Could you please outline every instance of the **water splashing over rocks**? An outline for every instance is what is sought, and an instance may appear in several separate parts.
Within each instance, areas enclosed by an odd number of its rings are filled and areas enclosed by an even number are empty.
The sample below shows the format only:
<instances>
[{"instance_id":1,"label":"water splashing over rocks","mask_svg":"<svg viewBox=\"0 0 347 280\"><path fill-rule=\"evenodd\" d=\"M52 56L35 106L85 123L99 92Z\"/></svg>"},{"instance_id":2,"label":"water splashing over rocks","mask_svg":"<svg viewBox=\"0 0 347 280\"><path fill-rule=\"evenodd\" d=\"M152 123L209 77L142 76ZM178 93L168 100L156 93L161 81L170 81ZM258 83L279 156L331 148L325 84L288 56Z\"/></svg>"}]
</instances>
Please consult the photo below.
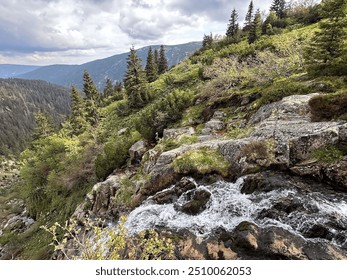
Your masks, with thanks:
<instances>
[{"instance_id":1,"label":"water splashing over rocks","mask_svg":"<svg viewBox=\"0 0 347 280\"><path fill-rule=\"evenodd\" d=\"M276 175L275 180L266 182L266 190L255 190L250 194L245 194L245 185L249 183L249 178L243 177L232 183L221 180L209 185L199 184L191 178L188 179L195 185L195 189L189 189L176 199L164 204L155 203L155 196L147 199L142 205L131 212L126 225L133 234L145 229L154 228L164 228L173 231L187 231L200 238L209 239L216 231L221 229L228 232L235 230L239 224L245 221L256 225L261 228L277 227L285 230L300 237L314 242L327 241L343 249L347 249L347 200L345 196L322 187L318 184L313 185L309 182L288 180L280 175ZM202 211L194 215L182 211L182 207L192 200L193 194L202 191L210 194L208 200L203 207ZM262 176L261 180L272 178L267 173L250 179L257 181ZM175 185L161 192L161 196L167 192L171 192Z\"/></svg>"}]
</instances>

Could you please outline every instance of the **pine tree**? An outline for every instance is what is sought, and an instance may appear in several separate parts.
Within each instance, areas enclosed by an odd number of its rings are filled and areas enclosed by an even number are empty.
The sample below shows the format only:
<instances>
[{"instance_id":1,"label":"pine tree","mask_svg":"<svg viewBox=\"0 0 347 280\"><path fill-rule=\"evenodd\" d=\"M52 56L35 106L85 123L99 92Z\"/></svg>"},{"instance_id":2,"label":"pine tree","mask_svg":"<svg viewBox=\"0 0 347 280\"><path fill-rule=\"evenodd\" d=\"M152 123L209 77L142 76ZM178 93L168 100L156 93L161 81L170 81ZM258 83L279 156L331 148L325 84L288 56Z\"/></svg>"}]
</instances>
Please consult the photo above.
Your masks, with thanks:
<instances>
[{"instance_id":1,"label":"pine tree","mask_svg":"<svg viewBox=\"0 0 347 280\"><path fill-rule=\"evenodd\" d=\"M248 10L245 17L245 21L243 30L248 33L251 28L253 21L253 19L254 5L252 0L249 5Z\"/></svg>"},{"instance_id":2,"label":"pine tree","mask_svg":"<svg viewBox=\"0 0 347 280\"><path fill-rule=\"evenodd\" d=\"M248 41L250 44L254 42L261 36L262 32L262 21L261 14L259 9L258 8L255 14L254 19L252 23L248 38Z\"/></svg>"},{"instance_id":3,"label":"pine tree","mask_svg":"<svg viewBox=\"0 0 347 280\"><path fill-rule=\"evenodd\" d=\"M84 101L82 97L75 86L72 86L71 91L71 115L70 122L72 130L72 134L77 135L85 131L87 124L85 113L85 105Z\"/></svg>"},{"instance_id":4,"label":"pine tree","mask_svg":"<svg viewBox=\"0 0 347 280\"><path fill-rule=\"evenodd\" d=\"M38 140L42 138L44 138L54 133L55 132L55 128L53 122L50 117L47 114L40 112L36 113L35 112L34 117L36 126L34 129L33 136L33 140Z\"/></svg>"},{"instance_id":5,"label":"pine tree","mask_svg":"<svg viewBox=\"0 0 347 280\"><path fill-rule=\"evenodd\" d=\"M111 79L107 78L106 80L106 84L104 89L103 92L103 98L106 99L113 95L114 91L113 86Z\"/></svg>"},{"instance_id":6,"label":"pine tree","mask_svg":"<svg viewBox=\"0 0 347 280\"><path fill-rule=\"evenodd\" d=\"M233 9L229 22L227 30L226 35L229 39L233 39L233 40L237 41L237 39L239 32L238 15L236 9Z\"/></svg>"},{"instance_id":7,"label":"pine tree","mask_svg":"<svg viewBox=\"0 0 347 280\"><path fill-rule=\"evenodd\" d=\"M347 0L326 0L321 3L321 16L325 19L319 23L320 31L316 33L310 46L305 51L305 60L309 73L313 74L328 75L347 75L347 69L346 63L347 53Z\"/></svg>"},{"instance_id":8,"label":"pine tree","mask_svg":"<svg viewBox=\"0 0 347 280\"><path fill-rule=\"evenodd\" d=\"M165 54L165 50L163 45L160 46L160 47L158 63L158 73L161 74L165 73L168 69L168 62Z\"/></svg>"},{"instance_id":9,"label":"pine tree","mask_svg":"<svg viewBox=\"0 0 347 280\"><path fill-rule=\"evenodd\" d=\"M100 101L100 96L92 79L89 73L85 69L83 77L84 82L83 91L86 97L86 111L87 115L86 117L89 124L94 125L93 126L97 124L99 120L99 116L98 109Z\"/></svg>"},{"instance_id":10,"label":"pine tree","mask_svg":"<svg viewBox=\"0 0 347 280\"><path fill-rule=\"evenodd\" d=\"M158 49L155 49L154 53L154 57L155 63L157 66L158 68L159 60L159 54Z\"/></svg>"},{"instance_id":11,"label":"pine tree","mask_svg":"<svg viewBox=\"0 0 347 280\"><path fill-rule=\"evenodd\" d=\"M208 35L204 34L204 35L202 43L202 48L205 49L210 49L212 47L213 41L213 36L211 32L210 35Z\"/></svg>"},{"instance_id":12,"label":"pine tree","mask_svg":"<svg viewBox=\"0 0 347 280\"><path fill-rule=\"evenodd\" d=\"M90 75L87 70L84 70L83 79L84 82L83 91L85 95L87 100L89 99L94 101L96 104L99 100L99 94L93 81Z\"/></svg>"},{"instance_id":13,"label":"pine tree","mask_svg":"<svg viewBox=\"0 0 347 280\"><path fill-rule=\"evenodd\" d=\"M146 72L142 69L141 60L138 56L133 46L130 50L129 55L127 59L127 70L124 79L124 85L128 101L129 107L134 108L140 108L144 106L149 100L146 87L147 82L146 79Z\"/></svg>"},{"instance_id":14,"label":"pine tree","mask_svg":"<svg viewBox=\"0 0 347 280\"><path fill-rule=\"evenodd\" d=\"M158 73L158 68L156 63L155 62L155 58L151 47L149 47L146 64L145 70L146 70L147 81L150 82L156 81Z\"/></svg>"},{"instance_id":15,"label":"pine tree","mask_svg":"<svg viewBox=\"0 0 347 280\"><path fill-rule=\"evenodd\" d=\"M273 0L273 2L270 8L270 11L274 11L279 18L281 19L285 17L286 0Z\"/></svg>"}]
</instances>

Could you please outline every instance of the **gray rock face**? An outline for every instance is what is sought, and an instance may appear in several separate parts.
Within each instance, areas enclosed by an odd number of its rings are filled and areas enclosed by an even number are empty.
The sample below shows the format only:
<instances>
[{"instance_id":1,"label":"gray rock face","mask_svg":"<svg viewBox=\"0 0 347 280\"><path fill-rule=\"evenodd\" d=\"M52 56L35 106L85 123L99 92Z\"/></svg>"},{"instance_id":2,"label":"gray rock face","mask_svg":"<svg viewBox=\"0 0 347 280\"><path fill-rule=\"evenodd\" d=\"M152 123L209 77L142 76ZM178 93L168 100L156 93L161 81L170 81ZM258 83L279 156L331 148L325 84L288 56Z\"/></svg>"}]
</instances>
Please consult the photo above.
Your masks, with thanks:
<instances>
[{"instance_id":1,"label":"gray rock face","mask_svg":"<svg viewBox=\"0 0 347 280\"><path fill-rule=\"evenodd\" d=\"M143 155L145 154L148 149L147 148L147 142L141 140L133 144L129 150L130 159L133 164L140 163Z\"/></svg>"},{"instance_id":2,"label":"gray rock face","mask_svg":"<svg viewBox=\"0 0 347 280\"><path fill-rule=\"evenodd\" d=\"M225 113L220 111L216 111L213 116L211 120L210 120L206 123L204 128L201 133L203 135L212 135L216 133L225 129L226 127L226 125L224 121L226 117L226 115Z\"/></svg>"},{"instance_id":3,"label":"gray rock face","mask_svg":"<svg viewBox=\"0 0 347 280\"><path fill-rule=\"evenodd\" d=\"M184 136L191 136L195 134L195 129L192 127L182 127L180 128L168 129L164 129L163 136L164 139L168 139L170 138L174 139L178 139L178 140Z\"/></svg>"}]
</instances>

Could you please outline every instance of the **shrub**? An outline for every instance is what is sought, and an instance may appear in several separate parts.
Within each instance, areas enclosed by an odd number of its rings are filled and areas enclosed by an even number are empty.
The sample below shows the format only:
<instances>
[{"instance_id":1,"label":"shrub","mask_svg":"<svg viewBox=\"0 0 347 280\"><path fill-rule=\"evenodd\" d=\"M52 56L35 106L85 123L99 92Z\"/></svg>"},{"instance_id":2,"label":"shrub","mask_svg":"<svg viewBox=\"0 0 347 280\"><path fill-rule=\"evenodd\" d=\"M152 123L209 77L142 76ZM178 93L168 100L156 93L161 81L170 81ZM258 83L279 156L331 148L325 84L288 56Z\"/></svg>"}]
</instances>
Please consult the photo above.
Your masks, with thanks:
<instances>
[{"instance_id":1,"label":"shrub","mask_svg":"<svg viewBox=\"0 0 347 280\"><path fill-rule=\"evenodd\" d=\"M113 137L105 144L103 152L98 155L96 159L95 166L95 171L96 175L99 180L103 180L107 178L107 176L111 174L114 170L123 166L129 156L128 152L130 148L133 144L141 139L141 137L137 131L126 135L118 136Z\"/></svg>"},{"instance_id":2,"label":"shrub","mask_svg":"<svg viewBox=\"0 0 347 280\"><path fill-rule=\"evenodd\" d=\"M152 230L144 231L135 236L129 237L127 229L125 226L126 218L122 216L116 228L100 228L97 224L104 224L101 220L95 221L87 218L82 228L78 226L76 220L68 224L67 222L63 225L56 223L51 227L41 227L52 236L53 241L54 251L61 254L64 259L102 260L120 260L124 259L141 260L168 259L173 259L174 247L171 240L167 238L160 237L156 231ZM63 235L62 239L59 237Z\"/></svg>"}]
</instances>

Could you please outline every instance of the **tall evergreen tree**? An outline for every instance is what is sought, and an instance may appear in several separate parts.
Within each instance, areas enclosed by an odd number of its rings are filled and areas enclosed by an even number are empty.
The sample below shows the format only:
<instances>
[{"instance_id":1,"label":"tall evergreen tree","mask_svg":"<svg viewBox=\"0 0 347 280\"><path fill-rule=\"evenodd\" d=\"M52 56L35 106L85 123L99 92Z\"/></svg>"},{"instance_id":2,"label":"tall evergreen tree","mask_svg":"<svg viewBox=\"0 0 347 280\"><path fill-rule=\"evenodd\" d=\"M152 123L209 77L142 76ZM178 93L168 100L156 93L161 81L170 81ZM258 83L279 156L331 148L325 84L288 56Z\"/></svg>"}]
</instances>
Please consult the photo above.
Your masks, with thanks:
<instances>
[{"instance_id":1,"label":"tall evergreen tree","mask_svg":"<svg viewBox=\"0 0 347 280\"><path fill-rule=\"evenodd\" d=\"M114 91L113 85L111 79L107 78L106 80L106 84L104 89L103 92L103 98L106 99L113 95Z\"/></svg>"},{"instance_id":2,"label":"tall evergreen tree","mask_svg":"<svg viewBox=\"0 0 347 280\"><path fill-rule=\"evenodd\" d=\"M86 106L87 120L91 125L95 125L99 122L99 117L98 108L100 100L100 96L92 79L89 73L85 69L83 77L84 82L83 91L86 97Z\"/></svg>"},{"instance_id":3,"label":"tall evergreen tree","mask_svg":"<svg viewBox=\"0 0 347 280\"><path fill-rule=\"evenodd\" d=\"M203 49L208 49L212 47L213 41L213 36L211 32L210 35L208 35L204 34L203 41L202 40L202 45Z\"/></svg>"},{"instance_id":4,"label":"tall evergreen tree","mask_svg":"<svg viewBox=\"0 0 347 280\"><path fill-rule=\"evenodd\" d=\"M70 121L72 130L72 134L78 135L79 134L85 131L87 124L85 113L85 105L84 101L82 97L75 86L72 86L71 91L71 116Z\"/></svg>"},{"instance_id":5,"label":"tall evergreen tree","mask_svg":"<svg viewBox=\"0 0 347 280\"><path fill-rule=\"evenodd\" d=\"M270 8L270 11L274 11L279 18L281 19L285 17L286 0L273 0L273 2Z\"/></svg>"},{"instance_id":6,"label":"tall evergreen tree","mask_svg":"<svg viewBox=\"0 0 347 280\"><path fill-rule=\"evenodd\" d=\"M55 128L52 120L51 119L46 113L38 112L39 113L35 113L34 116L36 127L34 128L33 139L36 140L46 137L54 133L55 132Z\"/></svg>"},{"instance_id":7,"label":"tall evergreen tree","mask_svg":"<svg viewBox=\"0 0 347 280\"><path fill-rule=\"evenodd\" d=\"M168 62L165 53L165 49L163 45L162 46L161 44L159 53L158 68L158 73L160 74L165 73L168 69Z\"/></svg>"},{"instance_id":8,"label":"tall evergreen tree","mask_svg":"<svg viewBox=\"0 0 347 280\"><path fill-rule=\"evenodd\" d=\"M154 59L157 66L158 68L159 60L159 53L158 49L155 49L154 54Z\"/></svg>"},{"instance_id":9,"label":"tall evergreen tree","mask_svg":"<svg viewBox=\"0 0 347 280\"><path fill-rule=\"evenodd\" d=\"M226 36L230 39L237 39L239 31L238 16L236 9L232 9L234 10L232 11L228 26L226 33Z\"/></svg>"},{"instance_id":10,"label":"tall evergreen tree","mask_svg":"<svg viewBox=\"0 0 347 280\"><path fill-rule=\"evenodd\" d=\"M305 50L305 60L309 73L325 75L347 75L347 68L346 64L347 54L347 0L326 0L321 3L321 16L325 19L319 23L320 31L316 33L310 46Z\"/></svg>"},{"instance_id":11,"label":"tall evergreen tree","mask_svg":"<svg viewBox=\"0 0 347 280\"><path fill-rule=\"evenodd\" d=\"M147 80L148 82L152 82L156 80L157 78L158 72L158 68L156 63L155 62L155 58L151 47L149 47L146 64L145 70L146 72Z\"/></svg>"},{"instance_id":12,"label":"tall evergreen tree","mask_svg":"<svg viewBox=\"0 0 347 280\"><path fill-rule=\"evenodd\" d=\"M129 55L127 59L127 68L124 79L124 85L128 101L129 106L132 108L140 108L146 104L149 100L146 87L147 82L146 79L146 72L142 69L141 60L138 56L133 46L130 50Z\"/></svg>"},{"instance_id":13,"label":"tall evergreen tree","mask_svg":"<svg viewBox=\"0 0 347 280\"><path fill-rule=\"evenodd\" d=\"M83 87L83 91L86 97L86 99L90 99L94 101L95 101L96 104L99 100L99 94L97 89L90 75L87 70L84 70L83 79L84 83Z\"/></svg>"},{"instance_id":14,"label":"tall evergreen tree","mask_svg":"<svg viewBox=\"0 0 347 280\"><path fill-rule=\"evenodd\" d=\"M254 17L251 28L249 32L248 41L250 44L254 42L261 36L262 32L262 19L261 14L259 9L257 9L257 10Z\"/></svg>"},{"instance_id":15,"label":"tall evergreen tree","mask_svg":"<svg viewBox=\"0 0 347 280\"><path fill-rule=\"evenodd\" d=\"M242 29L246 32L248 32L251 28L253 22L253 18L254 6L253 1L251 1L248 8L245 18L244 28Z\"/></svg>"}]
</instances>

